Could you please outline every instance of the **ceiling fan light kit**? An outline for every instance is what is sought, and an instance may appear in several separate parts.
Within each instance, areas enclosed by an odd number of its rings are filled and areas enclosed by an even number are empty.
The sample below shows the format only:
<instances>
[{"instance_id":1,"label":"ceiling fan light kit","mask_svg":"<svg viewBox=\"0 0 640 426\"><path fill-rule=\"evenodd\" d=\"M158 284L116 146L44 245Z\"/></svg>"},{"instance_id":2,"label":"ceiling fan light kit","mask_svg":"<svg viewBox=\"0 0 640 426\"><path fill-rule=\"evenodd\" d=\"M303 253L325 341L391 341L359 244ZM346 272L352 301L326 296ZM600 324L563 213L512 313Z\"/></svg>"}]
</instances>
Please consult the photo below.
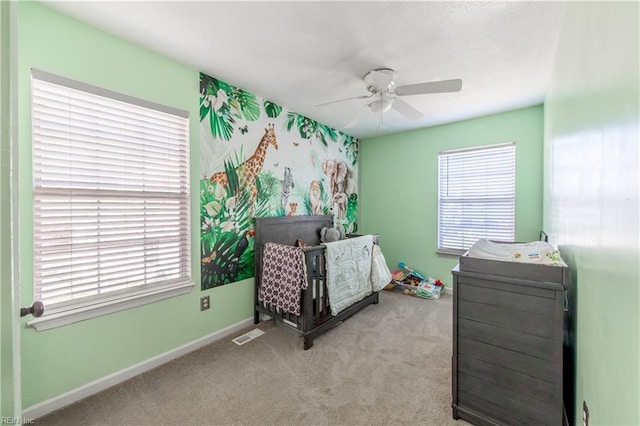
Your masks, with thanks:
<instances>
[{"instance_id":1,"label":"ceiling fan light kit","mask_svg":"<svg viewBox=\"0 0 640 426\"><path fill-rule=\"evenodd\" d=\"M368 105L373 112L376 113L382 112L386 112L390 110L394 102L394 98L386 98L382 97L382 98L374 101L368 104Z\"/></svg>"},{"instance_id":2,"label":"ceiling fan light kit","mask_svg":"<svg viewBox=\"0 0 640 426\"><path fill-rule=\"evenodd\" d=\"M462 86L462 79L456 79L428 82L406 85L395 87L395 71L389 68L380 68L369 71L363 78L366 89L370 95L357 96L328 102L316 106L321 106L353 99L368 99L373 97L376 99L362 106L346 126L348 128L355 126L362 116L362 112L367 105L374 113L381 114L388 111L393 108L408 119L415 120L423 116L421 112L409 104L399 99L398 96L404 96L424 94L457 92L461 90Z\"/></svg>"}]
</instances>

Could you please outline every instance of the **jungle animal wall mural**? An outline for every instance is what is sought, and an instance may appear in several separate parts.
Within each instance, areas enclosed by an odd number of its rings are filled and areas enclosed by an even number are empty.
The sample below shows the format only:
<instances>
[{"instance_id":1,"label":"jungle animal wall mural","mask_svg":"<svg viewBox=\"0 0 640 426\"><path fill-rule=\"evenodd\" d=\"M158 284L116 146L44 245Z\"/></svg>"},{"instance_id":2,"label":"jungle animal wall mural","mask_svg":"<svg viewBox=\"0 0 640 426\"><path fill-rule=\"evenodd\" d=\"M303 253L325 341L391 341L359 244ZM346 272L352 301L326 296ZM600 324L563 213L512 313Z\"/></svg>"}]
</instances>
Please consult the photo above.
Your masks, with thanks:
<instances>
[{"instance_id":1,"label":"jungle animal wall mural","mask_svg":"<svg viewBox=\"0 0 640 426\"><path fill-rule=\"evenodd\" d=\"M349 233L357 232L358 184L358 149L357 140L352 137L218 79L200 73L200 220L201 286L202 290L254 277L253 217L322 214L333 214L335 224Z\"/></svg>"}]
</instances>

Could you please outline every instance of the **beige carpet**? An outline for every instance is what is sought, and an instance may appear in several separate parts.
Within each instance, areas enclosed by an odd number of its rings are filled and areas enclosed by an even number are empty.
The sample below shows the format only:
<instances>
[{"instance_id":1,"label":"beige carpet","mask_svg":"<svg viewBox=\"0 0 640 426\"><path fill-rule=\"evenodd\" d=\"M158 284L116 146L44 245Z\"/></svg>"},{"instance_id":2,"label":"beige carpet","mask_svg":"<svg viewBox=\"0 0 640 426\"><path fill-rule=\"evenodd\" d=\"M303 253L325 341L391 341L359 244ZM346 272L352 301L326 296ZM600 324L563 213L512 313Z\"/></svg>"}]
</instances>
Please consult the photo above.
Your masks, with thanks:
<instances>
[{"instance_id":1,"label":"beige carpet","mask_svg":"<svg viewBox=\"0 0 640 426\"><path fill-rule=\"evenodd\" d=\"M304 352L301 336L270 321L262 322L258 327L267 333L242 346L237 346L230 339L254 328L249 328L98 394L37 420L38 425L99 425L106 424L143 425L178 424L225 425L230 424L263 425L450 425L467 424L451 418L451 336L452 298L448 293L439 300L424 300L396 293L382 292L379 304L368 307L316 339L312 348Z\"/></svg>"}]
</instances>

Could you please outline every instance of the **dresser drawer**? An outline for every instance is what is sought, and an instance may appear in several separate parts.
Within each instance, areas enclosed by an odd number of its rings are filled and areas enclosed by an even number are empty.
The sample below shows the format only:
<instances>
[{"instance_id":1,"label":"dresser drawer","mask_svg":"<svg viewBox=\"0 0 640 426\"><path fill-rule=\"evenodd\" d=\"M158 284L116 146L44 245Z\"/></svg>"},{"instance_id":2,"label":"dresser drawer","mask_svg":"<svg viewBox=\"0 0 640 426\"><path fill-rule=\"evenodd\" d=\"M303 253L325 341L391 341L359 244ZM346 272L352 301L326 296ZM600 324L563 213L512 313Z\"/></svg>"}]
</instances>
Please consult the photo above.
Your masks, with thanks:
<instances>
[{"instance_id":1,"label":"dresser drawer","mask_svg":"<svg viewBox=\"0 0 640 426\"><path fill-rule=\"evenodd\" d=\"M550 361L553 361L561 356L562 346L554 340L514 331L504 328L463 318L459 318L457 322L458 336L472 339L535 357Z\"/></svg>"},{"instance_id":2,"label":"dresser drawer","mask_svg":"<svg viewBox=\"0 0 640 426\"><path fill-rule=\"evenodd\" d=\"M458 371L458 384L459 388L457 406L463 408L467 407L477 412L494 418L499 417L507 424L521 425L525 424L538 425L561 424L562 418L562 412L561 405L557 407L550 406L548 402L540 401L525 394L508 390L487 380Z\"/></svg>"},{"instance_id":3,"label":"dresser drawer","mask_svg":"<svg viewBox=\"0 0 640 426\"><path fill-rule=\"evenodd\" d=\"M511 350L472 339L461 336L458 339L458 357L467 356L486 361L486 362L504 366L516 374L523 374L539 380L551 383L557 382L557 377L561 372L556 364L548 360L541 359L537 357L524 354L520 352Z\"/></svg>"}]
</instances>

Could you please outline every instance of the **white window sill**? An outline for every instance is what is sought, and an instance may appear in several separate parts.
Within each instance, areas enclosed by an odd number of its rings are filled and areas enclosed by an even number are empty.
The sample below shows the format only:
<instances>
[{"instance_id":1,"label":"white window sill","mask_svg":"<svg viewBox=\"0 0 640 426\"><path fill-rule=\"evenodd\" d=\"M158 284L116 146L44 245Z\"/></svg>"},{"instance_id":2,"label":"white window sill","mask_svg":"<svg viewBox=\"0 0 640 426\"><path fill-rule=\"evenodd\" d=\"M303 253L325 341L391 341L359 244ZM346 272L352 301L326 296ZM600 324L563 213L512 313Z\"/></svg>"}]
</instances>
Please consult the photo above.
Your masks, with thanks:
<instances>
[{"instance_id":1,"label":"white window sill","mask_svg":"<svg viewBox=\"0 0 640 426\"><path fill-rule=\"evenodd\" d=\"M158 289L142 291L138 293L115 297L113 299L96 302L86 306L76 307L53 308L48 311L45 306L45 312L42 317L31 319L26 325L40 331L51 329L108 314L177 296L190 292L195 285L191 281L183 284Z\"/></svg>"},{"instance_id":2,"label":"white window sill","mask_svg":"<svg viewBox=\"0 0 640 426\"><path fill-rule=\"evenodd\" d=\"M437 249L436 253L441 255L454 256L458 257L465 254L468 250L458 249Z\"/></svg>"}]
</instances>

